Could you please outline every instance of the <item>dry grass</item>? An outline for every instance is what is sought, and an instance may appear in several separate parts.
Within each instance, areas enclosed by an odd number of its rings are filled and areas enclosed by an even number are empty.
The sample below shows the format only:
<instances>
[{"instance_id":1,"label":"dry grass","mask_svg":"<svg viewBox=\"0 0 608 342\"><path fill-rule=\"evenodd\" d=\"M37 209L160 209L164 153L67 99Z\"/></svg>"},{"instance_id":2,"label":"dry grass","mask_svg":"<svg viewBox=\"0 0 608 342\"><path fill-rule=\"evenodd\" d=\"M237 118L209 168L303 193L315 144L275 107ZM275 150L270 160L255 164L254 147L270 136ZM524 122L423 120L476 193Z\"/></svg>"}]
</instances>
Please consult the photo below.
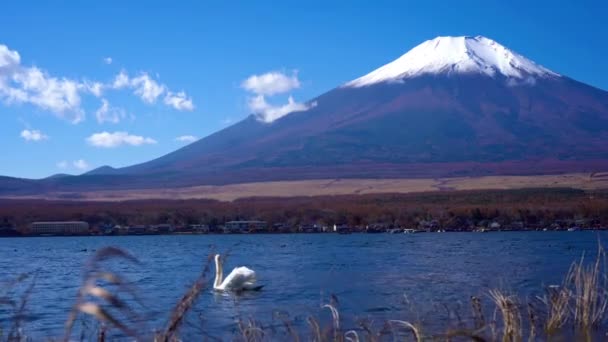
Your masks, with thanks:
<instances>
[{"instance_id":1,"label":"dry grass","mask_svg":"<svg viewBox=\"0 0 608 342\"><path fill-rule=\"evenodd\" d=\"M80 313L91 316L100 322L102 332L109 325L119 329L123 334L138 339L138 331L142 330L139 324L142 319L131 306L121 299L121 295L128 295L136 302L141 303L137 294L137 290L130 286L127 280L116 273L109 271L104 267L104 263L110 260L116 259L138 264L138 260L123 250L112 247L107 247L98 251L91 259L85 269L83 284L79 289L76 298L76 302L73 307L66 322L66 330L64 340L69 341L74 324Z\"/></svg>"},{"instance_id":2,"label":"dry grass","mask_svg":"<svg viewBox=\"0 0 608 342\"><path fill-rule=\"evenodd\" d=\"M506 295L502 292L498 290L490 290L489 294L502 318L500 324L503 328L502 337L502 342L521 342L523 338L522 319L519 305L515 296Z\"/></svg>"},{"instance_id":3,"label":"dry grass","mask_svg":"<svg viewBox=\"0 0 608 342\"><path fill-rule=\"evenodd\" d=\"M330 301L319 308L320 312L326 311L331 319L324 321L312 316L307 317L308 328L295 326L285 312L274 315L283 325L265 324L254 318L238 320L232 340L252 342L281 340L326 342L393 341L469 341L516 342L544 340L565 341L570 340L601 341L605 336L608 301L605 253L600 246L595 262L587 263L584 258L573 263L561 286L548 286L544 296L526 299L495 289L490 291L484 297L470 297L471 315L463 315L446 308L448 319L457 320L456 327L442 329L432 322L428 326L418 321L412 322L402 318L387 321L374 327L373 322L363 320L353 327L344 328L337 298L331 295ZM79 339L105 341L117 336L127 336L133 340L163 342L180 341L180 329L207 285L206 275L209 271L210 258L206 263L197 279L176 304L165 327L152 334L145 332L150 331L142 322L146 319L137 312L145 308L138 297L137 292L124 277L113 271L108 263L112 261L127 262L136 267L140 266L136 258L124 251L112 247L99 250L87 264L82 285L79 289L74 306L67 319L64 340L75 340L73 329L75 323L79 318L92 320L97 323L96 333L87 337L81 333ZM23 315L35 283L35 275L25 275L0 287L0 306L8 306L14 313L6 330L0 324L0 341L26 341ZM13 300L11 289L30 280L21 293L20 300ZM205 340L217 339L203 332Z\"/></svg>"},{"instance_id":4,"label":"dry grass","mask_svg":"<svg viewBox=\"0 0 608 342\"><path fill-rule=\"evenodd\" d=\"M70 199L88 201L117 201L172 198L177 200L194 199L211 199L223 201L232 201L236 199L261 196L268 197L286 197L398 193L411 193L454 190L501 190L535 188L568 188L588 190L608 189L608 178L605 173L571 173L569 174L529 176L498 176L442 178L382 179L328 179L293 181L278 181L234 184L217 186L211 185L178 188L100 191L96 191L73 193L51 193L28 196L10 196L6 198L27 199L44 199L55 200Z\"/></svg>"},{"instance_id":5,"label":"dry grass","mask_svg":"<svg viewBox=\"0 0 608 342\"><path fill-rule=\"evenodd\" d=\"M574 264L571 268L567 279L571 283L574 299L573 320L579 329L586 331L592 328L597 328L602 322L605 316L608 303L606 274L605 269L605 255L604 250L600 247L597 259L592 265L584 265L584 257L578 264Z\"/></svg>"}]
</instances>

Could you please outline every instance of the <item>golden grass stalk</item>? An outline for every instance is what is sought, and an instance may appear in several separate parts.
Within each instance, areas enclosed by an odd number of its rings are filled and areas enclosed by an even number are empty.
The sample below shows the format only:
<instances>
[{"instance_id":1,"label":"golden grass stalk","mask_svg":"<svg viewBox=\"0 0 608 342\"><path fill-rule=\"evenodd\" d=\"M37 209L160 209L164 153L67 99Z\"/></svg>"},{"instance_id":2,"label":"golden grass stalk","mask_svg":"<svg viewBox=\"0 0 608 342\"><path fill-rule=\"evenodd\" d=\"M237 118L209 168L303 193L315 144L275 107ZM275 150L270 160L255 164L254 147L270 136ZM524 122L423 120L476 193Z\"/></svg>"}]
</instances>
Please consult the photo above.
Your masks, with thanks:
<instances>
[{"instance_id":1,"label":"golden grass stalk","mask_svg":"<svg viewBox=\"0 0 608 342\"><path fill-rule=\"evenodd\" d=\"M344 335L345 340L349 341L350 342L360 342L358 333L354 330L348 330Z\"/></svg>"},{"instance_id":2,"label":"golden grass stalk","mask_svg":"<svg viewBox=\"0 0 608 342\"><path fill-rule=\"evenodd\" d=\"M605 265L605 253L601 245L598 249L598 255L595 262L590 265L584 265L584 257L582 257L579 263L574 263L571 267L567 277L568 281L572 287L572 293L574 302L573 317L576 327L582 332L588 332L590 329L595 328L601 323L606 313L608 303L606 274L603 266Z\"/></svg>"},{"instance_id":3,"label":"golden grass stalk","mask_svg":"<svg viewBox=\"0 0 608 342\"><path fill-rule=\"evenodd\" d=\"M337 309L337 307L332 304L326 304L321 307L329 309L331 311L333 326L333 336L334 336L333 340L335 341L339 341L340 339L340 318L339 313Z\"/></svg>"},{"instance_id":4,"label":"golden grass stalk","mask_svg":"<svg viewBox=\"0 0 608 342\"><path fill-rule=\"evenodd\" d=\"M122 322L118 317L110 312L110 309L114 309L137 322L139 317L124 301L120 300L117 294L114 294L98 285L99 282L104 281L109 285L113 285L117 287L117 291L122 292L131 293L133 298L137 301L136 290L131 288L125 280L120 275L110 272L104 271L102 263L109 260L114 259L125 260L136 264L140 263L137 259L126 252L114 247L105 247L94 254L87 264L83 281L83 285L79 288L76 301L67 319L64 340L69 341L73 326L80 313L93 317L98 321L105 324L110 324L120 330L125 334L134 338L137 338L136 330L129 327L126 323ZM102 303L106 303L108 307L104 307Z\"/></svg>"},{"instance_id":5,"label":"golden grass stalk","mask_svg":"<svg viewBox=\"0 0 608 342\"><path fill-rule=\"evenodd\" d=\"M478 297L474 296L471 297L471 302L473 317L474 325L476 329L482 328L486 324L481 302L481 301Z\"/></svg>"},{"instance_id":6,"label":"golden grass stalk","mask_svg":"<svg viewBox=\"0 0 608 342\"><path fill-rule=\"evenodd\" d=\"M312 333L311 340L313 342L319 342L323 341L323 339L320 326L318 322L315 318L311 317L308 317L307 321L310 327Z\"/></svg>"},{"instance_id":7,"label":"golden grass stalk","mask_svg":"<svg viewBox=\"0 0 608 342\"><path fill-rule=\"evenodd\" d=\"M569 304L571 299L571 293L567 286L562 286L558 287L551 287L547 288L548 296L542 300L545 304L547 308L547 314L545 326L545 331L548 336L551 336L561 329L567 322L570 310Z\"/></svg>"},{"instance_id":8,"label":"golden grass stalk","mask_svg":"<svg viewBox=\"0 0 608 342\"><path fill-rule=\"evenodd\" d=\"M136 333L127 326L122 323L101 306L97 304L89 302L79 304L77 308L79 312L87 314L95 317L98 321L110 323L121 330L126 334L130 336L136 336Z\"/></svg>"},{"instance_id":9,"label":"golden grass stalk","mask_svg":"<svg viewBox=\"0 0 608 342\"><path fill-rule=\"evenodd\" d=\"M503 333L502 342L520 342L523 340L522 321L521 314L515 297L506 295L498 290L491 290L489 293L497 308L501 314L502 320Z\"/></svg>"},{"instance_id":10,"label":"golden grass stalk","mask_svg":"<svg viewBox=\"0 0 608 342\"><path fill-rule=\"evenodd\" d=\"M395 325L404 327L411 332L413 336L415 341L420 342L424 341L423 340L423 336L422 335L420 326L416 324L413 324L409 322L401 320L390 320L389 322L392 326Z\"/></svg>"}]
</instances>

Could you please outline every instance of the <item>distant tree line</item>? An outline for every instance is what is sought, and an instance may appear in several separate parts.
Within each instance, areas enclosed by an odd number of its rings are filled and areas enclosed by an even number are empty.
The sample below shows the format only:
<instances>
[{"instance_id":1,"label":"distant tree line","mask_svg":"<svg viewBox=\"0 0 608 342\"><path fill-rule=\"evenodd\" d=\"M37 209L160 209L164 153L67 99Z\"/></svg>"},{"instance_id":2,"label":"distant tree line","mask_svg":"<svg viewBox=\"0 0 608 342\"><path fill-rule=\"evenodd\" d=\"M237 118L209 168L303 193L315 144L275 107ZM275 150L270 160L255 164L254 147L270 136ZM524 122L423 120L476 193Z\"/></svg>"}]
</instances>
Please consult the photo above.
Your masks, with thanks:
<instances>
[{"instance_id":1,"label":"distant tree line","mask_svg":"<svg viewBox=\"0 0 608 342\"><path fill-rule=\"evenodd\" d=\"M36 221L75 220L87 221L93 226L102 224L131 225L170 224L175 225L204 224L214 227L232 220L260 220L268 222L271 227L275 224L294 226L305 224L317 224L326 225L343 224L356 227L378 224L399 227L418 227L426 225L432 228L450 228L456 230L466 230L474 226L485 225L496 222L503 227L540 227L558 224L567 225L580 224L597 227L608 227L608 192L591 192L569 189L527 189L523 190L488 191L456 191L410 194L387 194L276 198L249 198L228 202L209 200L147 200L116 202L50 201L36 200L0 200L0 225L23 228Z\"/></svg>"}]
</instances>

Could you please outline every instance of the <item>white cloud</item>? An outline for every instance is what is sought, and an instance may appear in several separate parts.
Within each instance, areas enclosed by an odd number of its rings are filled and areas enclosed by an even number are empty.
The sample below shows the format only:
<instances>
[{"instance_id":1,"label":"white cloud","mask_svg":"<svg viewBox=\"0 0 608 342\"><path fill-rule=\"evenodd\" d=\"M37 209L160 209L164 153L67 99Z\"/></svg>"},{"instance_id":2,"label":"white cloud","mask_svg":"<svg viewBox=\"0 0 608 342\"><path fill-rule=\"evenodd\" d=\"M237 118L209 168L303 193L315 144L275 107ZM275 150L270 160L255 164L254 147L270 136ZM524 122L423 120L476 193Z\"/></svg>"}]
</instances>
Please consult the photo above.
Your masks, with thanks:
<instances>
[{"instance_id":1,"label":"white cloud","mask_svg":"<svg viewBox=\"0 0 608 342\"><path fill-rule=\"evenodd\" d=\"M84 82L81 86L83 89L92 94L96 97L101 97L103 93L105 86L103 83L97 82L84 81Z\"/></svg>"},{"instance_id":2,"label":"white cloud","mask_svg":"<svg viewBox=\"0 0 608 342\"><path fill-rule=\"evenodd\" d=\"M174 139L177 141L182 142L191 143L197 140L198 140L198 138L194 136L190 135L182 135L184 136L180 136Z\"/></svg>"},{"instance_id":3,"label":"white cloud","mask_svg":"<svg viewBox=\"0 0 608 342\"><path fill-rule=\"evenodd\" d=\"M103 57L103 62L108 65L112 64L113 60L111 57L105 57L104 59Z\"/></svg>"},{"instance_id":4,"label":"white cloud","mask_svg":"<svg viewBox=\"0 0 608 342\"><path fill-rule=\"evenodd\" d=\"M19 52L10 49L6 46L0 44L0 97L6 104L21 103L28 103L52 112L58 116L72 121L76 123L84 120L84 113L80 106L81 102L79 91L82 83L66 78L59 78L51 76L45 71L37 67L22 67Z\"/></svg>"},{"instance_id":5,"label":"white cloud","mask_svg":"<svg viewBox=\"0 0 608 342\"><path fill-rule=\"evenodd\" d=\"M68 162L64 160L64 161L57 162L56 167L57 165L57 168L64 170L68 168L69 166Z\"/></svg>"},{"instance_id":6,"label":"white cloud","mask_svg":"<svg viewBox=\"0 0 608 342\"><path fill-rule=\"evenodd\" d=\"M194 106L191 98L188 98L185 92L181 91L182 92L174 93L169 91L163 100L165 104L172 107L177 110L184 111L192 111L194 108Z\"/></svg>"},{"instance_id":7,"label":"white cloud","mask_svg":"<svg viewBox=\"0 0 608 342\"><path fill-rule=\"evenodd\" d=\"M100 133L96 133L87 138L86 140L90 145L98 147L107 148L111 148L118 147L124 145L138 146L146 144L155 144L158 142L152 138L134 135L131 135L126 132L119 131L111 133L105 131Z\"/></svg>"},{"instance_id":8,"label":"white cloud","mask_svg":"<svg viewBox=\"0 0 608 342\"><path fill-rule=\"evenodd\" d=\"M151 104L156 102L157 98L165 92L166 88L163 84L160 84L151 78L149 76L147 73L142 73L141 75L131 80L131 86L135 89L134 93L139 96L145 102Z\"/></svg>"},{"instance_id":9,"label":"white cloud","mask_svg":"<svg viewBox=\"0 0 608 342\"><path fill-rule=\"evenodd\" d=\"M10 49L5 45L0 44L0 76L2 76L2 71L18 66L20 63L20 56L18 52Z\"/></svg>"},{"instance_id":10,"label":"white cloud","mask_svg":"<svg viewBox=\"0 0 608 342\"><path fill-rule=\"evenodd\" d=\"M76 81L64 78L60 79L55 77L50 76L44 71L36 67L31 67L27 68L21 68L12 75L12 81L18 88L13 88L17 96L12 96L8 93L8 102L28 102L41 108L52 112L61 117L77 123L84 119L84 113L80 106L81 102L79 92L80 84Z\"/></svg>"},{"instance_id":11,"label":"white cloud","mask_svg":"<svg viewBox=\"0 0 608 342\"><path fill-rule=\"evenodd\" d=\"M36 142L48 139L48 136L42 133L41 131L37 130L30 130L26 129L21 132L20 136L27 141L32 141Z\"/></svg>"},{"instance_id":12,"label":"white cloud","mask_svg":"<svg viewBox=\"0 0 608 342\"><path fill-rule=\"evenodd\" d=\"M164 104L180 111L190 111L194 110L194 105L192 99L183 91L177 92L177 93L170 91L168 87L152 78L146 73L141 73L139 76L132 78L123 70L115 77L110 88L117 89L129 88L134 90L134 94L140 97L143 102L150 104L155 103L159 97L165 94L163 101Z\"/></svg>"},{"instance_id":13,"label":"white cloud","mask_svg":"<svg viewBox=\"0 0 608 342\"><path fill-rule=\"evenodd\" d=\"M312 107L316 106L316 102L311 104L299 103L294 100L292 96L289 96L288 103L280 106L275 106L266 102L266 96L270 96L288 92L301 86L297 76L297 71L294 71L290 77L284 73L275 71L259 75L253 75L241 83L242 88L256 95L248 98L248 105L250 110L257 115L258 120L269 123L274 121L290 113L305 111Z\"/></svg>"},{"instance_id":14,"label":"white cloud","mask_svg":"<svg viewBox=\"0 0 608 342\"><path fill-rule=\"evenodd\" d=\"M81 170L86 170L90 168L90 166L85 160L81 159L75 161L74 160L72 164L76 169Z\"/></svg>"},{"instance_id":15,"label":"white cloud","mask_svg":"<svg viewBox=\"0 0 608 342\"><path fill-rule=\"evenodd\" d=\"M249 99L248 105L251 111L256 114L259 120L268 123L272 122L290 113L305 111L316 106L316 102L309 104L295 102L292 96L289 96L287 104L280 106L274 106L268 103L263 95L259 95Z\"/></svg>"},{"instance_id":16,"label":"white cloud","mask_svg":"<svg viewBox=\"0 0 608 342\"><path fill-rule=\"evenodd\" d=\"M112 84L112 88L117 89L121 89L126 87L130 85L130 80L128 75L124 70L120 70L122 71L117 75L116 76Z\"/></svg>"},{"instance_id":17,"label":"white cloud","mask_svg":"<svg viewBox=\"0 0 608 342\"><path fill-rule=\"evenodd\" d=\"M131 89L135 95L142 99L145 103L152 104L164 95L164 104L179 110L193 110L194 106L191 98L183 91L175 93L171 92L167 86L155 80L146 73L142 73L131 79L125 70L121 71L112 81L106 83L84 79L77 80L64 77L53 76L43 69L35 66L25 66L21 64L21 57L18 52L10 49L5 45L0 44L0 101L6 105L21 104L29 104L50 112L60 118L76 123L83 121L86 113L82 107L81 95L85 94L101 98L106 90ZM111 57L107 57L103 60L108 64L112 62Z\"/></svg>"},{"instance_id":18,"label":"white cloud","mask_svg":"<svg viewBox=\"0 0 608 342\"><path fill-rule=\"evenodd\" d=\"M297 77L297 73L294 71L291 77L283 73L274 71L259 75L253 75L241 83L241 87L252 93L260 95L269 95L269 96L288 92L292 90L300 87L300 83Z\"/></svg>"},{"instance_id":19,"label":"white cloud","mask_svg":"<svg viewBox=\"0 0 608 342\"><path fill-rule=\"evenodd\" d=\"M111 123L119 123L122 119L126 117L126 113L123 109L111 106L108 101L104 98L101 106L95 113L98 123L110 122Z\"/></svg>"}]
</instances>

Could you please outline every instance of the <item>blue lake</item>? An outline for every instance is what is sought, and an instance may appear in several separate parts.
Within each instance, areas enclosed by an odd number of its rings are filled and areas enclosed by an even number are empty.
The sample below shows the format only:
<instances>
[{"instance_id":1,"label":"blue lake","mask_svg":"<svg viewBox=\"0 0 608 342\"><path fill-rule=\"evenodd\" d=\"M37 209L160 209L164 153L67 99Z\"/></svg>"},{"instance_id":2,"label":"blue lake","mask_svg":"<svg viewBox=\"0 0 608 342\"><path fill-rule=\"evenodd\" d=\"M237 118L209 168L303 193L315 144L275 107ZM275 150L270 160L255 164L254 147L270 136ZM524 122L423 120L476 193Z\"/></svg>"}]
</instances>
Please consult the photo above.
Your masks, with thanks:
<instances>
[{"instance_id":1,"label":"blue lake","mask_svg":"<svg viewBox=\"0 0 608 342\"><path fill-rule=\"evenodd\" d=\"M212 252L231 252L225 266L226 273L236 266L248 266L257 272L259 282L266 285L262 291L241 296L219 295L207 289L200 297L184 328L184 336L198 337L202 326L206 334L223 338L235 331L238 318L253 318L270 324L278 312L286 312L296 327L306 327L306 318L311 315L325 320L329 313L320 308L332 294L336 294L345 326L365 317L380 322L386 319L425 319L433 307L428 303L461 303L466 306L471 295L484 297L490 288L500 288L526 295L540 293L544 285L560 283L571 263L585 254L588 259L594 258L599 240L606 241L607 233L575 232L428 233L416 234L376 234L222 235L10 238L0 239L0 292L5 283L25 272L36 272L36 283L28 302L25 327L30 336L62 336L64 324L82 280L84 263L95 251L107 246L116 246L129 252L139 259L140 265L121 262L109 266L134 284L145 306L136 309L147 318L144 330L162 329L172 308L197 277ZM0 327L7 329L9 309L0 306ZM26 280L14 296L30 282Z\"/></svg>"}]
</instances>

